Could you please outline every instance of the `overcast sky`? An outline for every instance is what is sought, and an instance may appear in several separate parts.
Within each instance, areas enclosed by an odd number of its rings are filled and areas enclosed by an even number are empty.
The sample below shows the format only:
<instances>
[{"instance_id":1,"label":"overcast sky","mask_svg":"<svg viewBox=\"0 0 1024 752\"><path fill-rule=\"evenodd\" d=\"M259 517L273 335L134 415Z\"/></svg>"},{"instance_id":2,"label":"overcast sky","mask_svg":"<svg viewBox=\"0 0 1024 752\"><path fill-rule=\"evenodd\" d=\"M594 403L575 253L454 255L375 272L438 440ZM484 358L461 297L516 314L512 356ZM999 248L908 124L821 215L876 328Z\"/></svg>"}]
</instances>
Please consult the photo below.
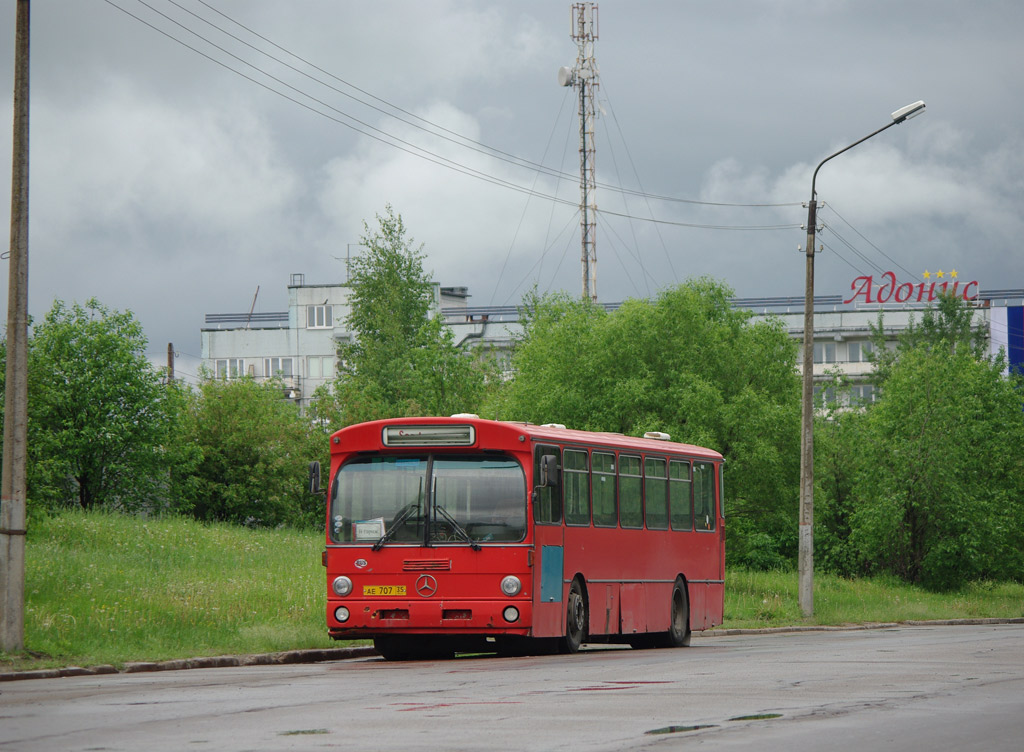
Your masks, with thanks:
<instances>
[{"instance_id":1,"label":"overcast sky","mask_svg":"<svg viewBox=\"0 0 1024 752\"><path fill-rule=\"evenodd\" d=\"M204 314L248 311L258 287L257 311L286 310L289 274L304 273L307 284L345 281L345 259L389 203L401 214L437 283L469 286L472 305L517 304L528 289L580 291L578 116L575 92L557 85L557 70L576 61L569 0L474 1L412 0L36 0L32 1L30 313L40 318L56 299L84 302L90 297L139 317L158 363L173 341L185 373L195 369ZM983 289L1024 287L1024 262L1019 246L1024 224L1024 4L1017 0L807 0L671 2L600 0L597 52L601 114L597 122L597 292L603 303L650 294L699 274L724 280L741 296L803 295L804 208L814 167L822 158L890 122L891 111L925 99L927 113L888 130L822 167L817 183L824 250L817 260L817 293L847 295L854 277L894 270L902 281L919 282L924 271L954 270ZM3 82L1 218L8 227L15 2L5 2L0 15L0 78Z\"/></svg>"}]
</instances>

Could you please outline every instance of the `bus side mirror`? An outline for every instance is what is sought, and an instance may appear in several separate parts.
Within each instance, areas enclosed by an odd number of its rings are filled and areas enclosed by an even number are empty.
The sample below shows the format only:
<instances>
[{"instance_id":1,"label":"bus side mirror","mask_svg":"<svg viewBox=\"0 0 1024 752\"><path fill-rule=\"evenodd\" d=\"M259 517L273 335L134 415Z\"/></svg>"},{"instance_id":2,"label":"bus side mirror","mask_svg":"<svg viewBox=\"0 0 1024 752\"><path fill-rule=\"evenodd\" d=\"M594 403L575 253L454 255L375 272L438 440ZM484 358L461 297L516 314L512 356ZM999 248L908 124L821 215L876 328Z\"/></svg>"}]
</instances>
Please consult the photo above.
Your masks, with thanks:
<instances>
[{"instance_id":1,"label":"bus side mirror","mask_svg":"<svg viewBox=\"0 0 1024 752\"><path fill-rule=\"evenodd\" d=\"M558 457L555 455L542 455L540 463L540 472L539 485L542 487L550 487L559 485L559 478Z\"/></svg>"},{"instance_id":2,"label":"bus side mirror","mask_svg":"<svg viewBox=\"0 0 1024 752\"><path fill-rule=\"evenodd\" d=\"M321 494L321 473L320 464L317 460L309 463L309 475L308 488L310 494Z\"/></svg>"}]
</instances>

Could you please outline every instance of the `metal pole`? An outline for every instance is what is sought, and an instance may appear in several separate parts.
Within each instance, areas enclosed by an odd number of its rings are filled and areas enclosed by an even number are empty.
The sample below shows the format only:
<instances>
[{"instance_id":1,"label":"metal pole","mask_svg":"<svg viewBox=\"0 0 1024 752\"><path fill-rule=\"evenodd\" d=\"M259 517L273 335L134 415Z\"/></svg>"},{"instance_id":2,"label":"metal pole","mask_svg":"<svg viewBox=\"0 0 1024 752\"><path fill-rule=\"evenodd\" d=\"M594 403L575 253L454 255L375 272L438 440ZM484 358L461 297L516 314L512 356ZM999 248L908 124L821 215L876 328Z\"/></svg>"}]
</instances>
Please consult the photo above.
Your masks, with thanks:
<instances>
[{"instance_id":1,"label":"metal pole","mask_svg":"<svg viewBox=\"0 0 1024 752\"><path fill-rule=\"evenodd\" d=\"M812 187L812 196L808 206L806 250L804 320L802 367L802 402L800 484L798 577L799 581L798 599L803 615L808 618L813 615L813 363L813 323L815 235L816 227L816 203Z\"/></svg>"},{"instance_id":2,"label":"metal pole","mask_svg":"<svg viewBox=\"0 0 1024 752\"><path fill-rule=\"evenodd\" d=\"M813 616L813 503L814 481L813 438L813 338L814 268L816 220L816 179L818 172L825 163L892 126L903 122L907 116L903 116L829 156L820 162L813 173L811 195L808 207L805 283L804 330L803 341L801 447L799 503L798 578L798 600L804 618Z\"/></svg>"},{"instance_id":3,"label":"metal pole","mask_svg":"<svg viewBox=\"0 0 1024 752\"><path fill-rule=\"evenodd\" d=\"M27 383L27 339L29 152L29 35L30 0L18 0L16 14L13 159L12 164L12 194L8 313L6 339L6 358L2 471L2 487L0 491L0 649L6 652L20 652L24 647L24 590L26 511Z\"/></svg>"}]
</instances>

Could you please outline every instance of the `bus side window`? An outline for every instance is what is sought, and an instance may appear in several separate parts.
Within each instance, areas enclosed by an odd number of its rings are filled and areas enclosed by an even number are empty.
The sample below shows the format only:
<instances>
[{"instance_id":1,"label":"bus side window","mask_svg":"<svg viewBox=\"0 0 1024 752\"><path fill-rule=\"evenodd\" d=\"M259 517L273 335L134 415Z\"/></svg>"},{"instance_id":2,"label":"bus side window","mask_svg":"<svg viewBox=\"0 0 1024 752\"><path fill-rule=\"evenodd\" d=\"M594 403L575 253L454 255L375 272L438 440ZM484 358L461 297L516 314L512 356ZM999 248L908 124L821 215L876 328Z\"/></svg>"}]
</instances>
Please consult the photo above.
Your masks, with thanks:
<instances>
[{"instance_id":1,"label":"bus side window","mask_svg":"<svg viewBox=\"0 0 1024 752\"><path fill-rule=\"evenodd\" d=\"M590 498L588 456L586 450L576 450L566 449L563 456L563 472L565 495L565 516L566 524L573 525L590 525Z\"/></svg>"},{"instance_id":2,"label":"bus side window","mask_svg":"<svg viewBox=\"0 0 1024 752\"><path fill-rule=\"evenodd\" d=\"M554 460L553 467L557 468L560 456L560 451L558 447L546 446L536 446L535 451L533 477L534 486L532 495L534 520L538 523L545 524L561 524L561 486L557 472L550 472L549 468L552 467L552 456ZM541 485L542 477L547 481L547 485Z\"/></svg>"},{"instance_id":3,"label":"bus side window","mask_svg":"<svg viewBox=\"0 0 1024 752\"><path fill-rule=\"evenodd\" d=\"M643 528L642 488L641 463L640 457L620 455L619 460L619 477L620 525L625 528Z\"/></svg>"},{"instance_id":4,"label":"bus side window","mask_svg":"<svg viewBox=\"0 0 1024 752\"><path fill-rule=\"evenodd\" d=\"M670 498L671 522L673 530L691 531L693 527L693 522L690 475L690 463L682 461L672 460L670 464Z\"/></svg>"},{"instance_id":5,"label":"bus side window","mask_svg":"<svg viewBox=\"0 0 1024 752\"><path fill-rule=\"evenodd\" d=\"M715 529L714 485L714 466L709 463L694 463L693 487L695 526L697 530L711 531Z\"/></svg>"},{"instance_id":6,"label":"bus side window","mask_svg":"<svg viewBox=\"0 0 1024 752\"><path fill-rule=\"evenodd\" d=\"M606 526L615 527L617 519L615 484L615 454L594 451L592 455L592 475L593 521L596 526Z\"/></svg>"},{"instance_id":7,"label":"bus side window","mask_svg":"<svg viewBox=\"0 0 1024 752\"><path fill-rule=\"evenodd\" d=\"M648 529L664 530L668 528L668 485L666 467L666 461L661 458L646 457L644 463L644 486L646 522Z\"/></svg>"}]
</instances>

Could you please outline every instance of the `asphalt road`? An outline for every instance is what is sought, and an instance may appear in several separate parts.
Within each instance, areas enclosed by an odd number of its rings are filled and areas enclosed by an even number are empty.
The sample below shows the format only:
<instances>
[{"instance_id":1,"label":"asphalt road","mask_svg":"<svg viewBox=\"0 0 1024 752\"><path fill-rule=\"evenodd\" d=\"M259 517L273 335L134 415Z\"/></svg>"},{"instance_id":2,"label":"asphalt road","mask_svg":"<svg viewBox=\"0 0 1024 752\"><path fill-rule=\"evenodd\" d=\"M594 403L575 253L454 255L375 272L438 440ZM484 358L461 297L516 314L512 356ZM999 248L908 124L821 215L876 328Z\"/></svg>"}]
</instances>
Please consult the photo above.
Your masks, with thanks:
<instances>
[{"instance_id":1,"label":"asphalt road","mask_svg":"<svg viewBox=\"0 0 1024 752\"><path fill-rule=\"evenodd\" d=\"M307 665L261 666L33 680L0 684L0 748L7 752L43 750L321 750L671 750L695 748L781 750L987 750L1024 750L1024 625L903 627L869 630L694 638L691 648L671 650L594 649L577 655L518 658L475 657L443 662L387 663L376 657Z\"/></svg>"}]
</instances>

